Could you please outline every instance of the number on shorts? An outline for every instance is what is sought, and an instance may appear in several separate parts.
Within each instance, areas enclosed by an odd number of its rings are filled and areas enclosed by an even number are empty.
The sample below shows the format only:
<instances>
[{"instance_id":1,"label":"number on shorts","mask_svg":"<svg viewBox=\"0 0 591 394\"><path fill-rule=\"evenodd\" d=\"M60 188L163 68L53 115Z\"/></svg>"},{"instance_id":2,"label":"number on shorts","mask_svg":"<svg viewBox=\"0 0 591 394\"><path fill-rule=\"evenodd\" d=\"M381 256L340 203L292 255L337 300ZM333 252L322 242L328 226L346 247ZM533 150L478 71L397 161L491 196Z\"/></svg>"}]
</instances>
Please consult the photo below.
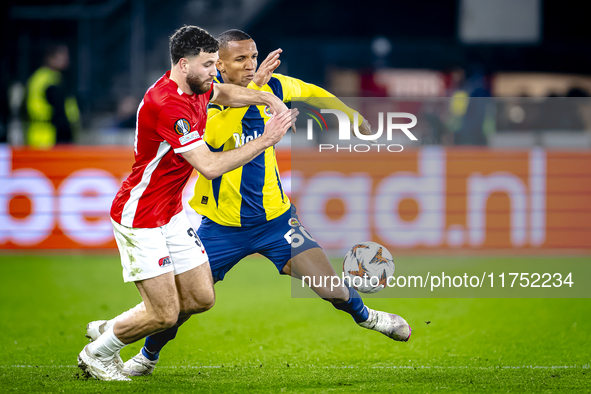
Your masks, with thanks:
<instances>
[{"instance_id":1,"label":"number on shorts","mask_svg":"<svg viewBox=\"0 0 591 394\"><path fill-rule=\"evenodd\" d=\"M300 246L300 245L304 243L304 239L301 235L297 234L293 234L296 232L295 231L294 229L290 229L284 236L284 237L287 241L292 247L292 248L296 248Z\"/></svg>"},{"instance_id":2,"label":"number on shorts","mask_svg":"<svg viewBox=\"0 0 591 394\"><path fill-rule=\"evenodd\" d=\"M295 234L295 229L291 229L283 236L287 241L292 247L292 248L296 248L303 244L305 241L304 237L311 241L316 242L315 240L307 231L303 226L299 226L299 229L304 236L299 234Z\"/></svg>"},{"instance_id":3,"label":"number on shorts","mask_svg":"<svg viewBox=\"0 0 591 394\"><path fill-rule=\"evenodd\" d=\"M187 232L189 236L194 238L195 239L195 243L199 248L203 249L202 243L201 243L200 239L193 229L194 228L189 228L187 231Z\"/></svg>"},{"instance_id":4,"label":"number on shorts","mask_svg":"<svg viewBox=\"0 0 591 394\"><path fill-rule=\"evenodd\" d=\"M317 242L316 241L307 231L303 226L300 226L299 228L303 235L307 238L313 242Z\"/></svg>"}]
</instances>

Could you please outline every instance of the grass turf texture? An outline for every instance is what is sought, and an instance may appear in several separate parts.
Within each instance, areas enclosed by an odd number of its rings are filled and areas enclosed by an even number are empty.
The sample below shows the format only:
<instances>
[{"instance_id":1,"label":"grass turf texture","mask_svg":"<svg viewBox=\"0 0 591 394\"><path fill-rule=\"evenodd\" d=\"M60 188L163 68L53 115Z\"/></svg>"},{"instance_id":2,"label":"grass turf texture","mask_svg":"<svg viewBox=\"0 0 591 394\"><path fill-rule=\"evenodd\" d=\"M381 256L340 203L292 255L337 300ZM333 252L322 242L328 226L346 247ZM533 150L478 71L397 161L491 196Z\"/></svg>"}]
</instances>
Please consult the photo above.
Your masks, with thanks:
<instances>
[{"instance_id":1,"label":"grass turf texture","mask_svg":"<svg viewBox=\"0 0 591 394\"><path fill-rule=\"evenodd\" d=\"M84 336L86 322L111 317L135 305L140 299L134 284L122 284L118 256L2 256L0 260L2 275L0 290L0 392L238 392L252 390L259 392L316 392L320 391L395 392L471 391L476 392L589 392L591 388L591 301L586 299L371 299L366 302L372 308L395 312L405 317L414 329L409 343L397 343L378 333L367 331L355 325L350 317L318 299L291 299L290 279L278 276L273 265L261 258L249 258L234 268L222 283L216 284L217 304L211 311L191 319L162 353L162 358L153 376L136 378L131 382L105 382L81 379L75 364L77 354L87 342ZM142 346L138 342L121 351L124 361L136 354ZM404 264L407 258L397 258L397 264ZM565 259L556 257L556 265Z\"/></svg>"}]
</instances>

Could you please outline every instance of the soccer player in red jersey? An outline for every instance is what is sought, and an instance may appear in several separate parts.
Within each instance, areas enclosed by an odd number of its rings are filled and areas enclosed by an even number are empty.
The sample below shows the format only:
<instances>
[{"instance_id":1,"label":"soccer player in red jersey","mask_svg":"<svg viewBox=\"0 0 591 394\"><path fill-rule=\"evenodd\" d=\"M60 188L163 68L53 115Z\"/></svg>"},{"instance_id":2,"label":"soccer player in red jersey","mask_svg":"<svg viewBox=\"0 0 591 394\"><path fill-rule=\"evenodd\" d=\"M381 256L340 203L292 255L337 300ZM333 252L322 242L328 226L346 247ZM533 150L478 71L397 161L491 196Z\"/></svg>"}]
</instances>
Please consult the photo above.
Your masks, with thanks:
<instances>
[{"instance_id":1,"label":"soccer player in red jersey","mask_svg":"<svg viewBox=\"0 0 591 394\"><path fill-rule=\"evenodd\" d=\"M215 299L212 276L206 252L182 208L182 191L195 167L205 178L212 179L243 165L278 142L284 135L297 111L291 111L274 95L231 85L212 84L217 72L215 65L218 58L218 42L206 31L194 26L185 26L174 33L170 40L172 68L147 91L138 109L135 144L135 161L131 174L123 183L112 204L111 213L115 237L120 251L125 282L134 281L143 299L141 304L124 313L95 341L86 346L78 356L78 365L87 374L100 380L129 380L122 372L122 364L119 354L121 348L144 337L181 324L194 314L206 311L213 306ZM226 152L211 152L203 140L209 102L227 106L268 105L276 115L266 126L262 137L241 148Z\"/></svg>"}]
</instances>

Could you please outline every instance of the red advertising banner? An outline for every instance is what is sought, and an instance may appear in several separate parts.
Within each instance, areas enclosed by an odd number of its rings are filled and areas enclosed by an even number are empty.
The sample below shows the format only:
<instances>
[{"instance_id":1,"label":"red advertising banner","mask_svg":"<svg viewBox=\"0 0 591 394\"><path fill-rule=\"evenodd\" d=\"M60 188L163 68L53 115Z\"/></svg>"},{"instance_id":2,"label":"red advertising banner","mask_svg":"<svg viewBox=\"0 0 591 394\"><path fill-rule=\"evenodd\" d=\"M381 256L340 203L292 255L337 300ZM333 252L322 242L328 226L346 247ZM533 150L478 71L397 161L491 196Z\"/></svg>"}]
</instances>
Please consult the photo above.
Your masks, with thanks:
<instances>
[{"instance_id":1,"label":"red advertising banner","mask_svg":"<svg viewBox=\"0 0 591 394\"><path fill-rule=\"evenodd\" d=\"M546 151L539 149L511 151L499 151L477 148L453 148L430 147L396 154L387 162L378 154L325 153L319 161L317 153L298 151L292 155L289 150L277 152L285 189L291 192L302 223L310 229L319 243L327 249L348 249L352 244L366 240L374 240L392 248L421 249L591 249L591 152ZM109 216L111 202L121 183L130 171L133 160L133 150L128 147L61 147L46 152L0 146L0 249L22 249L115 248ZM186 199L192 195L196 173L185 189Z\"/></svg>"},{"instance_id":2,"label":"red advertising banner","mask_svg":"<svg viewBox=\"0 0 591 394\"><path fill-rule=\"evenodd\" d=\"M547 151L540 149L499 151L482 148L445 148L433 146L394 154L333 152L297 152L292 155L291 183L293 190L292 199L297 206L300 219L325 249L346 250L361 240L371 240L396 249L454 248L473 249L536 249L540 248L563 249L591 249L591 152L569 152Z\"/></svg>"},{"instance_id":3,"label":"red advertising banner","mask_svg":"<svg viewBox=\"0 0 591 394\"><path fill-rule=\"evenodd\" d=\"M121 184L130 172L134 160L132 147L57 147L51 150L14 149L5 145L0 145L0 249L94 249L117 248L113 235L109 213L112 201ZM186 203L192 195L197 176L196 171L185 188L184 198L186 211L195 224L199 224L200 218ZM286 170L290 169L289 152L277 152L277 156Z\"/></svg>"}]
</instances>

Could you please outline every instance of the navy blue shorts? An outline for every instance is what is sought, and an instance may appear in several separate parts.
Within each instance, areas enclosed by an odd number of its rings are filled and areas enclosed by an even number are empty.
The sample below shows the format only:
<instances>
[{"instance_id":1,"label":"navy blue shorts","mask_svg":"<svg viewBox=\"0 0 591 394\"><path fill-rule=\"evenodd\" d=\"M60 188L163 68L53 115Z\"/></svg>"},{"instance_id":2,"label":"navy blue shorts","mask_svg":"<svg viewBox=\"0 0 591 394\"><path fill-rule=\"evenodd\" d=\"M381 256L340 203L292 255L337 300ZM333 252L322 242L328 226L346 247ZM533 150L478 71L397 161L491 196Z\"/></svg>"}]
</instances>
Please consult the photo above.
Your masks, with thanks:
<instances>
[{"instance_id":1,"label":"navy blue shorts","mask_svg":"<svg viewBox=\"0 0 591 394\"><path fill-rule=\"evenodd\" d=\"M203 219L197 233L203 244L208 255L214 281L223 280L227 272L242 259L251 254L259 253L266 257L273 262L280 273L285 265L292 257L310 249L320 247L314 239L299 222L294 204L290 209L280 216L263 224L245 227L222 226L205 217Z\"/></svg>"}]
</instances>

